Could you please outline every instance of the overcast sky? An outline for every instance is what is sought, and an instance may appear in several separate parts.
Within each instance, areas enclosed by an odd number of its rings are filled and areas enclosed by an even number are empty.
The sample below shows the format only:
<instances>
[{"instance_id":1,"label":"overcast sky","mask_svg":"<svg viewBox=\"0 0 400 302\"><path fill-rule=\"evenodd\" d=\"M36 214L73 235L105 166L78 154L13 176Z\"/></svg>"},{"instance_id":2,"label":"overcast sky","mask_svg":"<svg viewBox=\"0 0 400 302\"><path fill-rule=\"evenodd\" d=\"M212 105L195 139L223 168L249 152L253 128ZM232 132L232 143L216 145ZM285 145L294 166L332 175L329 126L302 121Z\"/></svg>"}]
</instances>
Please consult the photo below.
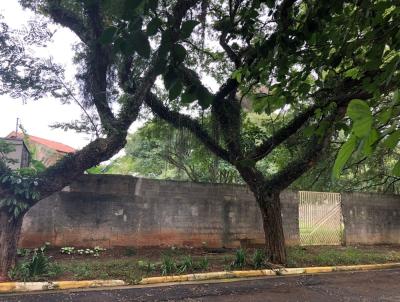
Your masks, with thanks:
<instances>
[{"instance_id":1,"label":"overcast sky","mask_svg":"<svg viewBox=\"0 0 400 302\"><path fill-rule=\"evenodd\" d=\"M81 112L79 107L75 104L67 105L63 105L57 100L53 98L48 98L24 104L21 99L13 99L8 96L0 96L0 137L5 136L16 128L16 119L19 118L23 126L29 134L61 142L76 148L81 148L89 142L89 137L83 134L77 134L71 131L65 132L61 130L54 130L48 127L55 122L68 122L79 118ZM40 56L50 56L54 58L53 61L66 67L68 74L73 74L72 63L72 45L77 39L75 35L69 30L59 27L56 32L53 39L54 42L47 48L40 51ZM33 13L27 10L23 10L16 0L0 0L0 14L3 15L6 22L11 28L20 28L26 24L28 20L34 17Z\"/></svg>"}]
</instances>

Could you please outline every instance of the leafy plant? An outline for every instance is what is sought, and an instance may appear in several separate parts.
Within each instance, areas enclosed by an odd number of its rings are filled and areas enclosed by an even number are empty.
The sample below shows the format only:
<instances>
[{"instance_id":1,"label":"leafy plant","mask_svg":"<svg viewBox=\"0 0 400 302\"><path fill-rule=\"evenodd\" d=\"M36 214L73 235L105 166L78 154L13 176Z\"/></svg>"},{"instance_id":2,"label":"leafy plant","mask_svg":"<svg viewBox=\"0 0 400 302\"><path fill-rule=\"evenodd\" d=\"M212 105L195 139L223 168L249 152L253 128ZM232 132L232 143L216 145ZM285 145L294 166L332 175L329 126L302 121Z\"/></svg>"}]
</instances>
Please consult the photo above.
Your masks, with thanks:
<instances>
[{"instance_id":1,"label":"leafy plant","mask_svg":"<svg viewBox=\"0 0 400 302\"><path fill-rule=\"evenodd\" d=\"M164 256L162 260L161 269L161 274L163 275L167 275L171 274L176 271L176 264L172 257L166 256Z\"/></svg>"},{"instance_id":2,"label":"leafy plant","mask_svg":"<svg viewBox=\"0 0 400 302\"><path fill-rule=\"evenodd\" d=\"M66 254L70 255L75 253L76 252L74 247L62 247L60 250L60 251L62 254Z\"/></svg>"},{"instance_id":3,"label":"leafy plant","mask_svg":"<svg viewBox=\"0 0 400 302\"><path fill-rule=\"evenodd\" d=\"M235 253L235 258L231 265L231 268L240 268L240 269L244 267L246 263L246 251L243 249L237 249Z\"/></svg>"},{"instance_id":4,"label":"leafy plant","mask_svg":"<svg viewBox=\"0 0 400 302\"><path fill-rule=\"evenodd\" d=\"M257 249L254 252L253 257L252 255L252 260L254 268L259 269L263 267L265 263L266 257L265 253L263 250Z\"/></svg>"},{"instance_id":5,"label":"leafy plant","mask_svg":"<svg viewBox=\"0 0 400 302\"><path fill-rule=\"evenodd\" d=\"M179 264L178 271L179 273L183 273L188 271L192 271L194 267L194 263L192 257L189 255L184 257L182 262Z\"/></svg>"},{"instance_id":6,"label":"leafy plant","mask_svg":"<svg viewBox=\"0 0 400 302\"><path fill-rule=\"evenodd\" d=\"M138 261L138 264L139 268L147 273L149 273L155 270L156 269L156 265L155 264L150 262L151 261Z\"/></svg>"},{"instance_id":7,"label":"leafy plant","mask_svg":"<svg viewBox=\"0 0 400 302\"><path fill-rule=\"evenodd\" d=\"M207 257L203 257L200 261L198 265L199 268L204 271L208 270L209 266L209 261Z\"/></svg>"},{"instance_id":8,"label":"leafy plant","mask_svg":"<svg viewBox=\"0 0 400 302\"><path fill-rule=\"evenodd\" d=\"M98 246L97 246L92 249L88 248L82 249L75 249L75 247L62 247L59 251L63 254L74 255L72 254L85 255L92 255L95 257L99 257L101 253L102 252L107 250L105 249Z\"/></svg>"},{"instance_id":9,"label":"leafy plant","mask_svg":"<svg viewBox=\"0 0 400 302\"><path fill-rule=\"evenodd\" d=\"M24 259L18 262L16 266L9 271L9 275L12 280L20 280L24 281L35 280L42 278L54 277L62 272L61 268L57 264L51 263L50 259L51 258L45 255L46 245L45 245L40 248L37 248L32 251L28 250L23 251L23 255Z\"/></svg>"}]
</instances>

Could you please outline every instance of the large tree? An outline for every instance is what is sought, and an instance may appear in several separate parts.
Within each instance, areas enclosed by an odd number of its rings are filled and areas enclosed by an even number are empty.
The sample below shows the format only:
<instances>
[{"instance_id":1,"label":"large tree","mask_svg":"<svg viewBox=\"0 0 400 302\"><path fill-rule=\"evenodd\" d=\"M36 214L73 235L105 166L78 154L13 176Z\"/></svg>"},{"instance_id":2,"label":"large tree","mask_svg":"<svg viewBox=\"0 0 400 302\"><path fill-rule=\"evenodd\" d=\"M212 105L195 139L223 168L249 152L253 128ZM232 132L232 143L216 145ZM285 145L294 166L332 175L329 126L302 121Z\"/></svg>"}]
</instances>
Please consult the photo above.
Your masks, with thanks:
<instances>
[{"instance_id":1,"label":"large tree","mask_svg":"<svg viewBox=\"0 0 400 302\"><path fill-rule=\"evenodd\" d=\"M362 117L372 113L362 105L366 102L377 104L397 88L399 83L398 60L400 43L398 31L400 10L397 1L250 1L233 0L226 2L206 2L201 13L197 17L197 21L203 24L198 36L191 36L181 43L172 45L176 50L163 74L165 88L169 91L170 101L178 97L182 106L195 103L210 112L221 133L223 142L215 140L193 115L184 114L177 109L174 102L162 102L154 95L146 99L146 104L161 118L180 128L189 129L216 155L235 166L254 194L262 213L267 251L272 262L284 263L286 258L279 197L279 193L316 163L332 139L338 136L340 130L349 133L349 127L342 123L348 105L352 104L347 111L350 117L359 116L361 121L352 130L351 145L356 140L362 139L367 148L372 148L378 138ZM254 110L282 115L286 122L276 125L274 119L270 121L274 131L271 135L255 139L252 144L245 143L243 127L243 103L250 98ZM299 149L275 175L265 175L259 170L258 162L276 152L283 143L293 140ZM204 85L205 73L222 85L214 92ZM343 154L349 154L341 149L336 166L343 164Z\"/></svg>"},{"instance_id":2,"label":"large tree","mask_svg":"<svg viewBox=\"0 0 400 302\"><path fill-rule=\"evenodd\" d=\"M97 138L80 150L64 158L51 167L42 172L28 171L12 171L4 164L0 164L0 279L7 279L7 271L15 262L16 251L24 214L40 200L60 190L89 168L98 164L114 155L125 145L128 128L137 117L140 107L145 99L149 97L149 93L157 77L154 66L166 57L169 52L156 52L148 65L149 47L146 34L140 30L141 25L126 21L126 27L139 29L121 41L121 48L116 48L110 41L110 26L114 24L112 13L115 9L122 12L132 21L136 10L143 15L144 7L139 9L129 1L123 1L124 9L112 1L27 1L19 1L24 6L60 25L70 29L81 41L76 47L75 61L79 67L76 76L81 88L79 95L74 95L63 80L59 69L48 61L39 65L40 60L30 57L22 43L6 25L2 24L0 77L1 81L1 93L9 93L15 96L24 96L28 99L38 99L44 94L51 93L66 102L71 98L78 103L86 112L85 123L100 123L100 131L77 121L63 126L78 129L87 128L96 130ZM178 32L189 10L197 4L195 0L172 3L168 8L168 18L172 34L171 43L179 39ZM44 41L35 31L32 39L24 39L25 45ZM88 113L89 108L94 111L94 116Z\"/></svg>"}]
</instances>

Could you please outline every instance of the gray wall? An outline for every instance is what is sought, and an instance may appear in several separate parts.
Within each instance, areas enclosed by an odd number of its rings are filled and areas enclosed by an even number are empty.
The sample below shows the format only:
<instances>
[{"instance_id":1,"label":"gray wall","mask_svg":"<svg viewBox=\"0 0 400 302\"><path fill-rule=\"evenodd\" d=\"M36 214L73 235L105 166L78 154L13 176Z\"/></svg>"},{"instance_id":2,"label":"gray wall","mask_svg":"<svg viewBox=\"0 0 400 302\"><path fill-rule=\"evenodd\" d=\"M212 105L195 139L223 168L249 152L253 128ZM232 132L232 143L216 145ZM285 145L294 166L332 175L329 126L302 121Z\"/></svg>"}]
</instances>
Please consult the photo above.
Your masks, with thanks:
<instances>
[{"instance_id":1,"label":"gray wall","mask_svg":"<svg viewBox=\"0 0 400 302\"><path fill-rule=\"evenodd\" d=\"M264 240L260 213L252 194L246 186L151 180L127 176L105 175L87 175L64 190L40 202L25 215L20 245L27 247L37 246L47 241L56 246L93 246L100 245L105 247L118 246L150 246L179 245L200 246L204 243L211 247L236 247L241 244L250 245L262 244ZM298 194L288 191L281 194L281 199L285 234L287 244L294 245L299 243L298 218Z\"/></svg>"},{"instance_id":2,"label":"gray wall","mask_svg":"<svg viewBox=\"0 0 400 302\"><path fill-rule=\"evenodd\" d=\"M361 193L342 193L342 209L345 228L345 238L346 244L400 244L400 196L396 195L388 195Z\"/></svg>"},{"instance_id":3,"label":"gray wall","mask_svg":"<svg viewBox=\"0 0 400 302\"><path fill-rule=\"evenodd\" d=\"M26 247L36 247L47 241L56 246L94 246L98 245L106 247L117 246L166 246L175 245L201 246L205 244L211 247L236 247L242 245L249 246L262 244L264 240L260 213L253 196L246 186L211 184L154 180L114 175L86 175L63 191L41 201L28 212L24 220L20 245ZM342 193L342 209L345 226L345 243L350 244L400 244L400 196L356 193ZM286 240L287 245L299 245L298 192L286 191L281 194L282 213Z\"/></svg>"}]
</instances>

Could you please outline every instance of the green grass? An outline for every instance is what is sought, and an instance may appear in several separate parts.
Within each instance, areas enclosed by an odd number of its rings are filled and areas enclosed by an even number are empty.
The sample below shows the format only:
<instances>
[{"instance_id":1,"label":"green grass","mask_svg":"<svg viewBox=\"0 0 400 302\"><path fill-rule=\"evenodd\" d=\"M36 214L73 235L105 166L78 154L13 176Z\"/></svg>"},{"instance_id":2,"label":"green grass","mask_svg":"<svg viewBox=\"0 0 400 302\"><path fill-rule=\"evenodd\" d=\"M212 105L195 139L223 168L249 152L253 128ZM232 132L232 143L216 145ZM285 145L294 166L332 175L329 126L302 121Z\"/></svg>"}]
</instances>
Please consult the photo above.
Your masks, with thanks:
<instances>
[{"instance_id":1,"label":"green grass","mask_svg":"<svg viewBox=\"0 0 400 302\"><path fill-rule=\"evenodd\" d=\"M72 279L76 280L97 279L122 279L130 283L135 283L141 279L146 273L139 267L138 262L127 259L121 259L91 260L93 259L84 261L78 260L74 260L70 261L66 260L58 261L58 263L64 273Z\"/></svg>"},{"instance_id":2,"label":"green grass","mask_svg":"<svg viewBox=\"0 0 400 302\"><path fill-rule=\"evenodd\" d=\"M326 246L322 247L294 247L288 248L288 267L295 267L316 266L345 265L368 264L394 262L400 261L400 252L398 249L393 251L376 248L368 248L364 247L360 248L354 247L333 247Z\"/></svg>"}]
</instances>

